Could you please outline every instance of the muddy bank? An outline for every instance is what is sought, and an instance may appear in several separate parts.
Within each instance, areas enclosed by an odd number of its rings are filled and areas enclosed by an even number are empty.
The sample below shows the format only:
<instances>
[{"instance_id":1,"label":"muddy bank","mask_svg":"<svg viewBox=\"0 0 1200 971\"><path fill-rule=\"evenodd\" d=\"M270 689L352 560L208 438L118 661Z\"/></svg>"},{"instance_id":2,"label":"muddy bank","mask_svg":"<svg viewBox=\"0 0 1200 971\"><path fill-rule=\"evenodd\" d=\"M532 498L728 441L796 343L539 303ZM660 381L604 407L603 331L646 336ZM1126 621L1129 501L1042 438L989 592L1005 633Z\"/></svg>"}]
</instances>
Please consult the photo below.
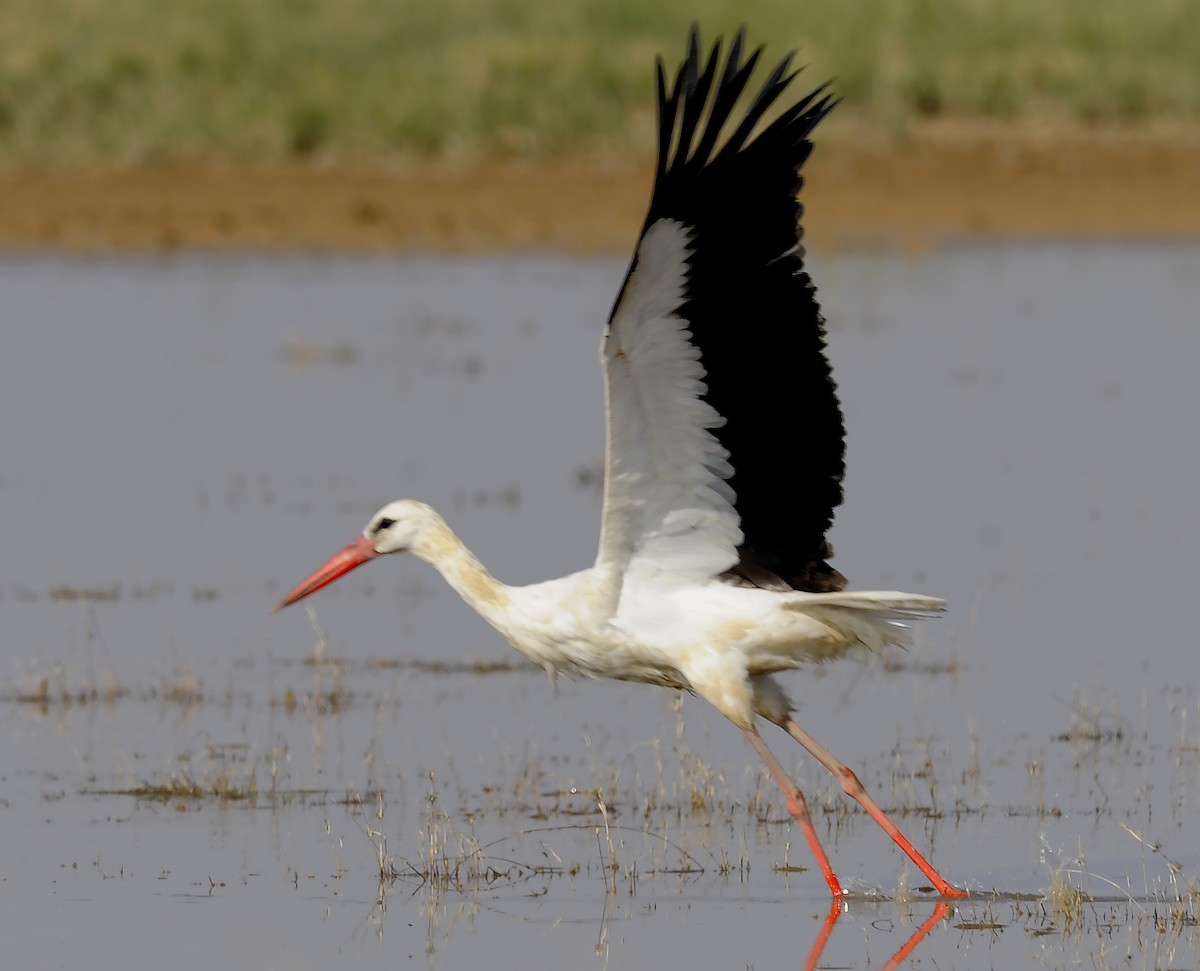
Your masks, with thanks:
<instances>
[{"instance_id":1,"label":"muddy bank","mask_svg":"<svg viewBox=\"0 0 1200 971\"><path fill-rule=\"evenodd\" d=\"M0 173L0 246L12 249L155 250L178 248L386 251L564 250L587 253L627 251L640 225L649 191L649 161L506 163L465 168L252 167L199 166L82 171L11 171ZM845 140L817 146L804 195L810 243L820 249L865 245L927 246L949 236L986 234L1027 235L1189 236L1200 233L1200 141L1093 137L1004 139L928 135L905 144L874 144Z\"/></svg>"}]
</instances>

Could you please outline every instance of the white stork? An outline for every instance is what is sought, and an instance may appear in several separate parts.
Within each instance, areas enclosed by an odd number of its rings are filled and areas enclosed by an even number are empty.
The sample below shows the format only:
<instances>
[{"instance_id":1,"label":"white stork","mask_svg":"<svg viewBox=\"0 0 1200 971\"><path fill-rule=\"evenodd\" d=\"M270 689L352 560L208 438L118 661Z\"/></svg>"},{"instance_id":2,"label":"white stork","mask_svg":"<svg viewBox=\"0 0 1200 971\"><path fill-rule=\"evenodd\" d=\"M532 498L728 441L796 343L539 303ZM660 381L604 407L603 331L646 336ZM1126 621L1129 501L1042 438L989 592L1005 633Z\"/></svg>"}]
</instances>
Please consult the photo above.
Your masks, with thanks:
<instances>
[{"instance_id":1,"label":"white stork","mask_svg":"<svg viewBox=\"0 0 1200 971\"><path fill-rule=\"evenodd\" d=\"M818 840L803 795L762 740L756 724L759 715L784 729L836 776L844 791L863 806L946 898L966 895L943 878L889 820L849 769L799 727L773 674L861 649L876 651L907 640L904 622L942 610L943 600L903 592L845 592L846 579L826 562L833 555L825 536L842 496L844 425L824 347L824 326L800 247L800 172L812 149L811 132L836 104L823 84L760 125L794 78L789 55L775 68L744 112L733 114L763 49L743 60L743 34L739 31L723 64L718 43L703 64L694 27L687 55L668 94L661 58L657 63L658 151L654 188L641 237L603 335L600 354L606 378L607 448L601 537L595 566L562 578L523 587L506 586L491 575L430 506L411 500L392 501L373 516L361 535L297 587L275 609L292 604L379 555L409 551L427 562L517 650L550 674L638 681L691 692L706 699L743 731L783 791L835 897L845 894Z\"/></svg>"}]
</instances>

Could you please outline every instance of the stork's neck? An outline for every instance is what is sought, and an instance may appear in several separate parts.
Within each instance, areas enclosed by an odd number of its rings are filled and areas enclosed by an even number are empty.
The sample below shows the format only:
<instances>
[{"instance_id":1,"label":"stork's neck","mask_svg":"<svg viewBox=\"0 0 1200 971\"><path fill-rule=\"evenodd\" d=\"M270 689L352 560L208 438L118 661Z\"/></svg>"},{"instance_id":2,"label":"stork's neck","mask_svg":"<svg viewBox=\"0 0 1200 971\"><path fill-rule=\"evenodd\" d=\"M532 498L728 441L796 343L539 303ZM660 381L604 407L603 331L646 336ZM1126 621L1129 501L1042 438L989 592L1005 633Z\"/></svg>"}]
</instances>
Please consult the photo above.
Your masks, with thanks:
<instances>
[{"instance_id":1,"label":"stork's neck","mask_svg":"<svg viewBox=\"0 0 1200 971\"><path fill-rule=\"evenodd\" d=\"M419 542L413 546L412 552L435 567L449 584L465 601L494 626L501 626L504 615L509 605L511 588L495 579L477 558L441 519L427 527Z\"/></svg>"}]
</instances>

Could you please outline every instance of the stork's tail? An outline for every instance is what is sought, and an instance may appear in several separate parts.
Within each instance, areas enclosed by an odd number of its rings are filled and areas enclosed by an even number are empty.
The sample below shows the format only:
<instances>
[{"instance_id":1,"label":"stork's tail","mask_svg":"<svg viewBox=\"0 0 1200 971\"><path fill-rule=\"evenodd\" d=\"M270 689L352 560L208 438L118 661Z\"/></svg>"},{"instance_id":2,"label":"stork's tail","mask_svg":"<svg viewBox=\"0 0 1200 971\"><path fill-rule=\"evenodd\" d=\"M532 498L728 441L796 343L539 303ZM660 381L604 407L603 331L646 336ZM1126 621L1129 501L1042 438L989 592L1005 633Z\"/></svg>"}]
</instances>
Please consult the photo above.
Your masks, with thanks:
<instances>
[{"instance_id":1,"label":"stork's tail","mask_svg":"<svg viewBox=\"0 0 1200 971\"><path fill-rule=\"evenodd\" d=\"M873 651L879 651L887 646L908 644L911 636L907 621L930 619L945 610L945 602L939 598L893 591L845 591L798 596L786 604L786 609L803 613L821 622L834 636L848 647L858 644Z\"/></svg>"},{"instance_id":2,"label":"stork's tail","mask_svg":"<svg viewBox=\"0 0 1200 971\"><path fill-rule=\"evenodd\" d=\"M813 606L828 606L865 611L895 619L927 619L943 611L946 605L944 600L929 596L892 591L842 591L803 596L788 604L788 608L805 610Z\"/></svg>"}]
</instances>

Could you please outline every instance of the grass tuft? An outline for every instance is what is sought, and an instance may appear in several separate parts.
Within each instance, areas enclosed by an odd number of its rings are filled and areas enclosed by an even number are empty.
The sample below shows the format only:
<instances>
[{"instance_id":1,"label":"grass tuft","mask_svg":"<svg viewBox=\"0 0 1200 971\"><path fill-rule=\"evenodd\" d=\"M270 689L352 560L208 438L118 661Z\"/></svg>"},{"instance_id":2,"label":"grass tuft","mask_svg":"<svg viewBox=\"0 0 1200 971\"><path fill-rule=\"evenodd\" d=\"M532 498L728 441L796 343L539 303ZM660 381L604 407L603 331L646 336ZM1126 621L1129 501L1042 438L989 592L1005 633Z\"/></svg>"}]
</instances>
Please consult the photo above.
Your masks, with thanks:
<instances>
[{"instance_id":1,"label":"grass tuft","mask_svg":"<svg viewBox=\"0 0 1200 971\"><path fill-rule=\"evenodd\" d=\"M680 61L689 23L700 22L705 43L746 23L752 45L770 41L769 59L796 47L809 70L802 83L833 77L845 101L834 124L900 134L923 118L996 119L1006 123L1127 127L1167 121L1183 127L1200 119L1200 5L1161 0L1132 4L1086 0L959 0L947 3L813 0L799 6L757 0L734 6L714 0L669 0L646 10L611 0L568 0L553 4L452 0L423 8L358 0L283 0L186 0L161 6L145 0L60 0L51 18L38 0L8 0L0 12L0 164L96 165L178 161L278 162L315 157L345 161L561 156L584 151L647 154L652 148L653 57L661 51L671 69Z\"/></svg>"}]
</instances>

